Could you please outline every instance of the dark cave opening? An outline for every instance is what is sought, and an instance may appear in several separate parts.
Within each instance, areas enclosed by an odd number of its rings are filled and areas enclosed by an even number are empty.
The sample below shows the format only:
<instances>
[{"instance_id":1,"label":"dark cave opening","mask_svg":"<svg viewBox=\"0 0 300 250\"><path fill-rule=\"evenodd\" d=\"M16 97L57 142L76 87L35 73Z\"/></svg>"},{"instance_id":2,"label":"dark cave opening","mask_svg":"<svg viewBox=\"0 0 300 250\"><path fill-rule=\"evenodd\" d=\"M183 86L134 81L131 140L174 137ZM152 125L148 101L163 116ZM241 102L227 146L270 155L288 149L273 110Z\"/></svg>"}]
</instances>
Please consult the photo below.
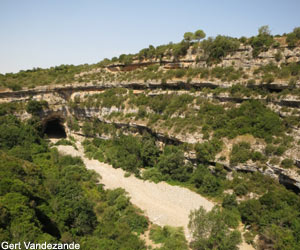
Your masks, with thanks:
<instances>
[{"instance_id":1,"label":"dark cave opening","mask_svg":"<svg viewBox=\"0 0 300 250\"><path fill-rule=\"evenodd\" d=\"M44 130L44 135L45 133L48 137L49 138L66 138L66 133L63 125L62 124L60 119L56 118L57 119L50 120L45 123Z\"/></svg>"}]
</instances>

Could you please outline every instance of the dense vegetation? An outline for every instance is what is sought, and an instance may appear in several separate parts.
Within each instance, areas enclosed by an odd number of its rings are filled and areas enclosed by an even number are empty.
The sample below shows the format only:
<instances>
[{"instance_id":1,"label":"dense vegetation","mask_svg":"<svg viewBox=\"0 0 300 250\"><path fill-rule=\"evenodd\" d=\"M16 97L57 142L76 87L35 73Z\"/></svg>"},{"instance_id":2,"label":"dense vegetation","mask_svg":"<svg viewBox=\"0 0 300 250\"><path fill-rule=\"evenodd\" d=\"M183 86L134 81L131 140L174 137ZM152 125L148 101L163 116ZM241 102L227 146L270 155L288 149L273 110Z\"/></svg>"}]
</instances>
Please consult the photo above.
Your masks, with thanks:
<instances>
[{"instance_id":1,"label":"dense vegetation","mask_svg":"<svg viewBox=\"0 0 300 250\"><path fill-rule=\"evenodd\" d=\"M56 149L49 149L46 142L41 138L34 121L23 123L12 116L2 116L0 120L0 142L1 147L0 162L0 241L17 242L21 241L44 242L70 242L75 241L81 244L81 249L145 249L144 243L133 232L141 233L148 227L148 221L131 204L124 191L120 189L104 191L103 187L97 183L97 178L96 174L87 170L80 159L59 155Z\"/></svg>"},{"instance_id":2,"label":"dense vegetation","mask_svg":"<svg viewBox=\"0 0 300 250\"><path fill-rule=\"evenodd\" d=\"M201 45L205 52L208 56L207 61L210 62L215 62L213 61L219 62L220 60L231 52L231 53L235 51L239 48L240 44L239 40L237 39L225 36L218 35L216 38L208 38L207 40L203 41Z\"/></svg>"},{"instance_id":3,"label":"dense vegetation","mask_svg":"<svg viewBox=\"0 0 300 250\"><path fill-rule=\"evenodd\" d=\"M138 120L147 121L148 126L157 126L158 121L161 128L173 128L176 133L185 131L194 132L200 129L204 135L204 139L208 139L212 136L220 139L224 137L233 138L239 135L250 134L258 138L263 138L267 142L271 142L276 137L284 137L284 133L287 129L286 125L279 116L268 108L262 102L254 100L245 101L239 106L216 104L200 97L196 97L190 94L167 94L152 96L144 94L134 95L124 89L111 89L99 94L91 96L84 100L80 100L70 103L71 108L88 108L92 107L101 108L103 107L110 108L114 106L120 109L120 111L107 115L107 118L123 120L128 118ZM123 115L121 111L125 109L125 105L129 105L132 109L138 109L138 112L134 112ZM90 127L85 130L97 135L97 131L93 130Z\"/></svg>"},{"instance_id":4,"label":"dense vegetation","mask_svg":"<svg viewBox=\"0 0 300 250\"><path fill-rule=\"evenodd\" d=\"M187 250L188 248L185 238L183 236L183 232L182 228L173 228L169 226L160 227L160 226L155 225L151 227L150 234L150 238L154 243L158 244L162 244L162 250L166 249L179 250Z\"/></svg>"},{"instance_id":5,"label":"dense vegetation","mask_svg":"<svg viewBox=\"0 0 300 250\"><path fill-rule=\"evenodd\" d=\"M238 230L229 231L231 226L228 222L227 214L218 207L214 207L212 211L206 212L201 206L199 209L191 212L190 216L190 220L189 227L193 234L193 240L191 243L192 248L199 250L214 249L231 250L235 250L239 249L237 245L241 242L241 236Z\"/></svg>"},{"instance_id":6,"label":"dense vegetation","mask_svg":"<svg viewBox=\"0 0 300 250\"><path fill-rule=\"evenodd\" d=\"M24 103L18 102L9 102L7 103L1 103L0 106L0 116L3 116L7 114L14 114L16 113L24 110Z\"/></svg>"},{"instance_id":7,"label":"dense vegetation","mask_svg":"<svg viewBox=\"0 0 300 250\"><path fill-rule=\"evenodd\" d=\"M297 45L298 42L299 44L300 36L300 27L295 27L297 28L294 28L293 32L288 33L287 36L286 40L288 44L288 45L292 47Z\"/></svg>"},{"instance_id":8,"label":"dense vegetation","mask_svg":"<svg viewBox=\"0 0 300 250\"><path fill-rule=\"evenodd\" d=\"M181 94L172 93L168 94L151 95L146 91L136 95L131 91L116 88L108 90L96 95L92 95L80 100L76 99L68 105L73 109L82 113L81 109L94 108L107 112L106 108L113 109L113 113L108 113L102 118L109 122L100 122L96 118L82 123L82 131L86 136L108 138L115 136L117 142L103 142L102 148L106 151L113 145L120 145L120 149L127 144L134 144L139 148L143 148L144 142L124 142L117 136L129 129L133 133L141 132L127 126L116 124L126 124L133 121L149 128L140 129L153 133L162 133L167 138L175 135L179 138L188 134L193 135L197 134L202 136L202 142L187 145L183 145L182 149L188 151L195 150L198 162L206 164L216 162L233 166L245 164L263 169L269 164L289 168L295 167L290 155L286 155L292 147L296 146L298 142L293 139L290 125L297 126L299 120L295 115L283 118L267 107L265 102L254 100L243 101L239 106L232 103L223 104L209 101L205 98L195 96L192 91ZM110 163L115 161L114 166L124 166L124 169L137 174L143 163L141 153L137 153L135 157L137 163L134 167L117 159L121 158L128 161L127 155L113 150L106 155L114 155L115 160L107 158ZM156 175L156 179L163 179L155 168L145 172L146 176L151 175ZM236 138L240 136L250 138L252 144L235 142ZM74 118L69 123L72 130L79 131L78 121ZM226 153L226 145L222 142L229 139L233 145L229 153ZM181 176L173 179L188 179L188 171ZM103 153L98 153L97 159L105 160ZM137 148L132 150L136 152L140 152Z\"/></svg>"},{"instance_id":9,"label":"dense vegetation","mask_svg":"<svg viewBox=\"0 0 300 250\"><path fill-rule=\"evenodd\" d=\"M252 229L260 233L260 245L262 249L272 246L273 249L299 249L300 236L300 212L299 214L300 203L299 196L286 190L278 188L274 190L271 190L262 196L257 200L255 199L241 202L238 207L239 211L240 211L243 222L251 226Z\"/></svg>"},{"instance_id":10,"label":"dense vegetation","mask_svg":"<svg viewBox=\"0 0 300 250\"><path fill-rule=\"evenodd\" d=\"M4 75L0 74L0 87L6 87L10 88L14 90L20 90L25 87L32 88L42 85L58 84L62 84L71 83L75 81L75 75L85 70L88 70L92 68L92 66L86 65L81 65L77 66L71 65L59 65L61 66L52 67L48 69L34 68L30 70L22 70L16 74L12 73L8 73Z\"/></svg>"},{"instance_id":11,"label":"dense vegetation","mask_svg":"<svg viewBox=\"0 0 300 250\"><path fill-rule=\"evenodd\" d=\"M149 168L143 174L144 178L149 178L155 181L168 180L175 180L184 181L188 179L192 168L184 163L184 159L183 150L174 146L167 146L161 154L156 146L154 139L147 135L146 135L141 138L138 137L121 135L122 136L109 140L103 140L95 138L91 141L87 140L84 142L85 150L87 156L95 158L101 161L106 161L112 164L116 168L121 168L138 176L140 176L140 168Z\"/></svg>"},{"instance_id":12,"label":"dense vegetation","mask_svg":"<svg viewBox=\"0 0 300 250\"><path fill-rule=\"evenodd\" d=\"M115 167L120 167L129 172L135 173L138 177L151 180L156 182L165 180L171 183L186 186L206 196L212 197L222 201L222 209L216 209L207 214L202 209L191 216L191 227L194 231L193 249L209 249L213 245L218 245L220 249L233 249L241 239L236 231L229 232L228 228L236 229L240 221L250 225L251 231L246 236L248 243L252 241L255 235L259 235L259 245L262 247L269 243L277 249L297 249L299 229L297 226L300 220L299 207L300 198L277 183L273 180L258 173L251 174L235 173L231 181L226 178L226 171L221 165L217 164L212 172L206 163L199 164L197 167L185 162L183 154L184 145L180 146L166 146L162 152L158 150L150 136L137 137L121 135L109 140L94 139L84 143L87 156L111 163ZM210 151L208 145L199 150L199 161L204 163ZM253 152L249 155L242 152L240 157L260 157ZM239 144L240 150L250 150L248 144ZM224 191L228 189L233 190L234 194L230 195L224 195ZM247 197L246 201L237 202L237 198ZM258 195L259 199L249 197L250 193ZM290 248L282 248L287 239ZM203 218L212 223L205 224ZM272 200L267 202L266 197ZM208 151L205 155L204 148ZM237 160L234 155L233 160ZM216 220L215 224L211 222Z\"/></svg>"}]
</instances>

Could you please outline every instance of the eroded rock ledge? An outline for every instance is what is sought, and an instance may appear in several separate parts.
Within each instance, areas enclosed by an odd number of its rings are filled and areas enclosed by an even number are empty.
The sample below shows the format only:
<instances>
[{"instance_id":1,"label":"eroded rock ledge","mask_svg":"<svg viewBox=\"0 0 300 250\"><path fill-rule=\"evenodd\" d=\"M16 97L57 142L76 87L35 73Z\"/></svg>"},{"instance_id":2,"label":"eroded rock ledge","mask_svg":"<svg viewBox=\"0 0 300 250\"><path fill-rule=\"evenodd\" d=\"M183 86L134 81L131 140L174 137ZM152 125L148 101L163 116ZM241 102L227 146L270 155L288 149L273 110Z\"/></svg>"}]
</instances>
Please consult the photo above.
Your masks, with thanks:
<instances>
[{"instance_id":1,"label":"eroded rock ledge","mask_svg":"<svg viewBox=\"0 0 300 250\"><path fill-rule=\"evenodd\" d=\"M142 134L146 132L150 134L156 139L159 144L178 145L184 143L189 143L193 144L198 142L202 143L202 135L184 135L179 134L175 135L167 134L157 129L153 129L142 123L135 121L127 122L107 120L104 115L113 110L90 109L82 108L70 109L67 107L61 107L61 108L54 110L49 109L42 113L41 114L41 120L48 119L51 117L75 117L80 121L96 119L100 122L114 125L115 127L125 129L127 133L137 134L136 133ZM300 193L300 176L296 170L286 169L268 164L266 168L261 168L255 164L239 164L235 166L230 165L229 162L214 161L209 163L212 165L221 164L229 171L255 172L257 171L263 174L278 180L282 184L297 193ZM186 159L196 164L196 155L194 151L190 151L185 154ZM65 123L68 135L77 134L84 136L82 132L75 132L70 130ZM103 139L110 139L109 134L99 137ZM297 159L295 159L297 166Z\"/></svg>"},{"instance_id":2,"label":"eroded rock ledge","mask_svg":"<svg viewBox=\"0 0 300 250\"><path fill-rule=\"evenodd\" d=\"M151 94L158 95L165 90L171 90L186 89L192 84L200 86L203 84L210 84L210 87L220 87L217 83L190 83L187 85L182 82L176 82L165 84L152 82L148 83L110 83L99 85L85 84L58 86L40 87L30 90L0 92L0 102L19 102L26 101L32 98L38 100L47 100L49 104L49 109L43 111L40 115L42 120L49 119L51 116L66 120L69 117L75 117L81 120L95 118L102 122L108 123L112 123L118 127L127 128L128 130L132 128L140 133L146 131L154 136L157 140L164 144L170 144L193 143L202 142L202 134L183 135L179 134L170 134L151 128L144 124L134 121L126 122L106 120L104 116L113 111L122 112L122 110L102 110L95 108L78 108L72 109L68 107L68 101L77 94L86 94L101 93L103 90L116 87L123 87L136 90L153 89L157 90L156 93L149 93ZM230 171L234 170L250 172L259 171L266 175L276 178L278 181L297 192L300 192L300 176L296 171L268 165L266 169L261 169L254 165L249 166L245 165L231 166L225 162L218 162L226 167ZM201 91L193 93L197 96L204 97L211 100L215 99L221 102L231 102L240 103L246 100L255 99L248 97L234 97L227 94L221 94L217 95L209 94L203 94ZM257 97L256 99L275 105L298 108L300 107L300 100L296 97L287 97L277 100L269 100L266 98ZM189 152L185 157L195 163L195 152ZM31 116L25 112L19 115L22 119L26 119ZM67 133L72 133L68 127ZM226 89L226 85L220 86ZM215 165L216 161L211 163Z\"/></svg>"}]
</instances>

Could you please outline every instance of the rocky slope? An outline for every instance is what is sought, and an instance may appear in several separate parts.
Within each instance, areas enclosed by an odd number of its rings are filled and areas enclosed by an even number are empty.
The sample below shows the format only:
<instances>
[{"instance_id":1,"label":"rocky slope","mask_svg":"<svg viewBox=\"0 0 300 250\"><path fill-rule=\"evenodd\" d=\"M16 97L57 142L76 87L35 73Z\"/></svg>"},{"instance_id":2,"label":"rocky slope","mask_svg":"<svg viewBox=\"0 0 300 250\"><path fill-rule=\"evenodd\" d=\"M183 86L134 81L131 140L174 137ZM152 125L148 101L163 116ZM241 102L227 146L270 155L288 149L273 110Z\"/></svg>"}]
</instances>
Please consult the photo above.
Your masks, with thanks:
<instances>
[{"instance_id":1,"label":"rocky slope","mask_svg":"<svg viewBox=\"0 0 300 250\"><path fill-rule=\"evenodd\" d=\"M259 53L257 57L253 57L253 48L249 45L242 45L236 50L223 57L221 61L215 64L208 63L204 49L191 46L187 51L186 55L179 58L175 58L171 56L164 56L159 59L134 59L130 64L118 63L109 64L104 67L96 67L89 71L81 72L75 76L75 81L69 84L42 86L15 91L4 89L0 92L0 103L24 103L30 100L46 100L49 106L38 114L45 125L51 119L58 118L64 125L68 134L74 133L65 121L75 118L82 124L87 120L96 119L107 124L113 124L130 132L139 133L146 131L153 135L160 144L179 144L183 143L194 144L205 141L200 130L190 132L180 133L175 130L162 128L159 124L149 126L148 122L139 119L123 118L110 118L110 114L119 113L130 116L139 112L139 107L86 107L86 100L113 88L123 88L131 90L134 95L144 94L148 96L161 96L166 93L179 95L187 94L199 99L205 99L212 103L234 105L238 105L248 100L258 100L263 102L282 117L287 117L292 114L299 114L300 100L299 93L294 91L300 87L299 77L295 77L292 83L286 79L274 78L268 82L263 82L263 75L258 69L272 65L280 69L285 65L300 64L300 47L288 47L282 44L276 47L271 47L266 51ZM229 80L224 78L219 78L212 74L207 78L197 75L190 78L187 74L181 77L176 76L168 80L156 79L145 79L138 77L138 73L143 72L152 66L157 66L154 74L163 73L176 69L206 69L212 72L214 69L231 67L237 71L242 71L243 77ZM300 177L296 169L284 169L277 165L266 165L263 169L255 164L240 164L233 167L228 161L218 161L229 170L252 171L258 171L276 178L281 182L300 191ZM300 161L300 150L296 144L292 149L288 150L286 155L294 160L295 166ZM247 93L241 92L235 93L232 88L238 84L253 92ZM298 125L291 125L292 135L296 140L300 140L300 135L298 131ZM15 114L24 119L30 118L30 114L21 110ZM191 151L186 153L187 158L193 161L195 157L195 152ZM261 144L254 146L261 151L260 147L265 146ZM195 104L192 109L197 110ZM232 145L228 141L227 145Z\"/></svg>"},{"instance_id":2,"label":"rocky slope","mask_svg":"<svg viewBox=\"0 0 300 250\"><path fill-rule=\"evenodd\" d=\"M19 97L18 93L11 92L11 94L18 94L14 97L12 96L0 99L2 102L13 101L22 102L30 100L32 98L36 100L47 100L49 107L38 114L45 125L48 121L58 118L62 121L68 135L72 135L78 133L83 135L82 131L76 132L71 130L66 121L69 119L76 118L81 126L87 120L91 120L96 119L101 122L107 124L111 124L127 132L125 133L141 134L146 131L154 136L159 144L163 145L168 144L180 144L185 143L192 144L204 142L202 132L182 133L176 133L173 131L167 131L159 126L149 127L145 121L130 119L112 119L108 117L113 113L118 112L125 114L138 113L138 109L113 107L109 108L104 107L100 108L84 107L84 97L98 93L102 93L104 90L90 90L88 85L86 90L82 85L77 89L76 87L60 86L42 93L37 91L34 96ZM235 170L247 172L259 171L265 174L277 179L283 184L297 192L300 190L300 176L296 169L285 169L277 165L268 164L263 169L254 163L246 164L239 164L235 166L230 165L229 161L216 161L210 163L214 166L217 162L223 165L229 171ZM207 95L206 98L213 101L218 100L222 102L234 102L238 103L243 101L242 97L238 101L229 96L223 96L223 100L220 96ZM297 164L300 157L300 152L298 148L293 148L289 153L290 158L294 159ZM83 107L70 107L69 102L79 97L82 101ZM196 158L195 151L190 151L186 153L186 158L194 162ZM32 116L26 112L22 112L18 114L22 119L27 119ZM227 141L225 151L230 151L234 141ZM158 90L146 93L149 95L158 95L163 93L163 90ZM67 97L59 92L62 90L75 91ZM274 109L281 105L277 102L272 103ZM103 134L101 138L110 138L111 134ZM204 95L200 92L193 95L204 97ZM294 134L300 138L297 127ZM256 149L264 145L255 144ZM143 93L145 91L139 90L135 94ZM179 95L181 91L174 91ZM184 90L181 94L186 93ZM296 109L299 107L296 104Z\"/></svg>"}]
</instances>

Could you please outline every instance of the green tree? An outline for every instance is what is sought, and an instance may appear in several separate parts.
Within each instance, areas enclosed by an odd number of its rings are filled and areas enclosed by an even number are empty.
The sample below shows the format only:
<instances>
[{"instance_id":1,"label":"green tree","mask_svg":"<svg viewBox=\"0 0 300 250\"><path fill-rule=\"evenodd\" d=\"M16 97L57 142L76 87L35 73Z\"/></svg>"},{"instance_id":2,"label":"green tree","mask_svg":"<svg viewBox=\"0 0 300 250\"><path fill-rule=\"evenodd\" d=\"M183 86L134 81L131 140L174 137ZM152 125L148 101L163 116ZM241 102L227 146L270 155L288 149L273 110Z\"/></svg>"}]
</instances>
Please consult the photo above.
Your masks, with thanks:
<instances>
[{"instance_id":1,"label":"green tree","mask_svg":"<svg viewBox=\"0 0 300 250\"><path fill-rule=\"evenodd\" d=\"M249 200L241 202L239 206L239 210L243 221L247 223L248 224L253 224L258 223L260 219L263 212L262 210L262 206L260 202L260 201L253 199L251 200Z\"/></svg>"},{"instance_id":2,"label":"green tree","mask_svg":"<svg viewBox=\"0 0 300 250\"><path fill-rule=\"evenodd\" d=\"M219 62L223 56L224 58L225 56L239 48L240 44L239 40L231 37L218 35L217 37L213 39L214 38L209 37L209 38L203 41L202 40L201 46L204 50L205 52L208 56L207 61L210 62Z\"/></svg>"},{"instance_id":3,"label":"green tree","mask_svg":"<svg viewBox=\"0 0 300 250\"><path fill-rule=\"evenodd\" d=\"M182 150L175 146L169 146L169 145L165 147L164 151L159 157L157 165L158 168L162 174L175 180L184 181L186 181L189 177L189 172L191 169L187 166L185 165L184 160L184 153Z\"/></svg>"},{"instance_id":4,"label":"green tree","mask_svg":"<svg viewBox=\"0 0 300 250\"><path fill-rule=\"evenodd\" d=\"M213 175L207 167L203 165L199 165L195 171L194 172L191 178L191 183L193 183L200 193L204 193L208 195L214 196L222 191L222 184L220 180L220 179Z\"/></svg>"},{"instance_id":5,"label":"green tree","mask_svg":"<svg viewBox=\"0 0 300 250\"><path fill-rule=\"evenodd\" d=\"M236 195L234 194L226 194L223 200L222 205L223 208L230 209L236 208L238 204L237 205Z\"/></svg>"},{"instance_id":6,"label":"green tree","mask_svg":"<svg viewBox=\"0 0 300 250\"><path fill-rule=\"evenodd\" d=\"M258 30L258 36L254 37L253 36L250 40L250 43L253 48L253 57L257 57L261 51L267 51L274 42L274 40L272 36L270 31L269 26L266 25L261 27Z\"/></svg>"},{"instance_id":7,"label":"green tree","mask_svg":"<svg viewBox=\"0 0 300 250\"><path fill-rule=\"evenodd\" d=\"M48 103L45 101L41 101L31 100L27 103L26 107L26 111L31 114L36 115L38 115L43 109L43 107L48 107Z\"/></svg>"},{"instance_id":8,"label":"green tree","mask_svg":"<svg viewBox=\"0 0 300 250\"><path fill-rule=\"evenodd\" d=\"M195 148L196 152L197 159L199 162L206 163L210 162L215 160L215 155L219 152L221 151L223 145L221 141L215 138L214 138L211 140L206 142L200 143L202 144L197 144Z\"/></svg>"},{"instance_id":9,"label":"green tree","mask_svg":"<svg viewBox=\"0 0 300 250\"><path fill-rule=\"evenodd\" d=\"M297 38L296 34L292 32L293 33L290 33L287 35L286 42L289 44L287 45L292 47L296 45L298 39Z\"/></svg>"},{"instance_id":10,"label":"green tree","mask_svg":"<svg viewBox=\"0 0 300 250\"><path fill-rule=\"evenodd\" d=\"M265 26L261 26L258 30L259 35L263 36L267 36L271 35L271 33L270 29L268 25L263 25Z\"/></svg>"},{"instance_id":11,"label":"green tree","mask_svg":"<svg viewBox=\"0 0 300 250\"><path fill-rule=\"evenodd\" d=\"M279 226L272 224L263 231L260 238L259 245L260 249L266 249L270 246L272 246L272 249L276 250L287 249L299 249L299 245L295 242L294 237L292 231L286 228L283 228Z\"/></svg>"},{"instance_id":12,"label":"green tree","mask_svg":"<svg viewBox=\"0 0 300 250\"><path fill-rule=\"evenodd\" d=\"M143 166L146 167L152 167L156 164L158 156L159 156L159 150L155 143L154 139L153 139L149 136L143 138L141 148L141 157L143 162Z\"/></svg>"},{"instance_id":13,"label":"green tree","mask_svg":"<svg viewBox=\"0 0 300 250\"><path fill-rule=\"evenodd\" d=\"M298 40L299 38L300 40L300 27L295 27L293 31L294 34L295 32L295 34Z\"/></svg>"},{"instance_id":14,"label":"green tree","mask_svg":"<svg viewBox=\"0 0 300 250\"><path fill-rule=\"evenodd\" d=\"M184 40L186 40L188 42L192 41L194 37L194 34L191 32L185 32L184 35Z\"/></svg>"},{"instance_id":15,"label":"green tree","mask_svg":"<svg viewBox=\"0 0 300 250\"><path fill-rule=\"evenodd\" d=\"M286 168L289 168L293 166L294 162L292 159L287 158L283 160L282 159L281 166L282 166Z\"/></svg>"},{"instance_id":16,"label":"green tree","mask_svg":"<svg viewBox=\"0 0 300 250\"><path fill-rule=\"evenodd\" d=\"M202 39L204 39L206 35L204 31L202 30L198 30L194 32L194 39L197 40L198 40L198 42Z\"/></svg>"},{"instance_id":17,"label":"green tree","mask_svg":"<svg viewBox=\"0 0 300 250\"><path fill-rule=\"evenodd\" d=\"M225 250L237 250L238 246L241 242L241 235L237 230L231 231L225 221L225 216L219 207L215 206L210 212L206 212L202 206L197 210L192 211L189 216L190 220L188 226L192 233L193 238L191 244L192 249L199 250L208 250L212 249Z\"/></svg>"}]
</instances>

